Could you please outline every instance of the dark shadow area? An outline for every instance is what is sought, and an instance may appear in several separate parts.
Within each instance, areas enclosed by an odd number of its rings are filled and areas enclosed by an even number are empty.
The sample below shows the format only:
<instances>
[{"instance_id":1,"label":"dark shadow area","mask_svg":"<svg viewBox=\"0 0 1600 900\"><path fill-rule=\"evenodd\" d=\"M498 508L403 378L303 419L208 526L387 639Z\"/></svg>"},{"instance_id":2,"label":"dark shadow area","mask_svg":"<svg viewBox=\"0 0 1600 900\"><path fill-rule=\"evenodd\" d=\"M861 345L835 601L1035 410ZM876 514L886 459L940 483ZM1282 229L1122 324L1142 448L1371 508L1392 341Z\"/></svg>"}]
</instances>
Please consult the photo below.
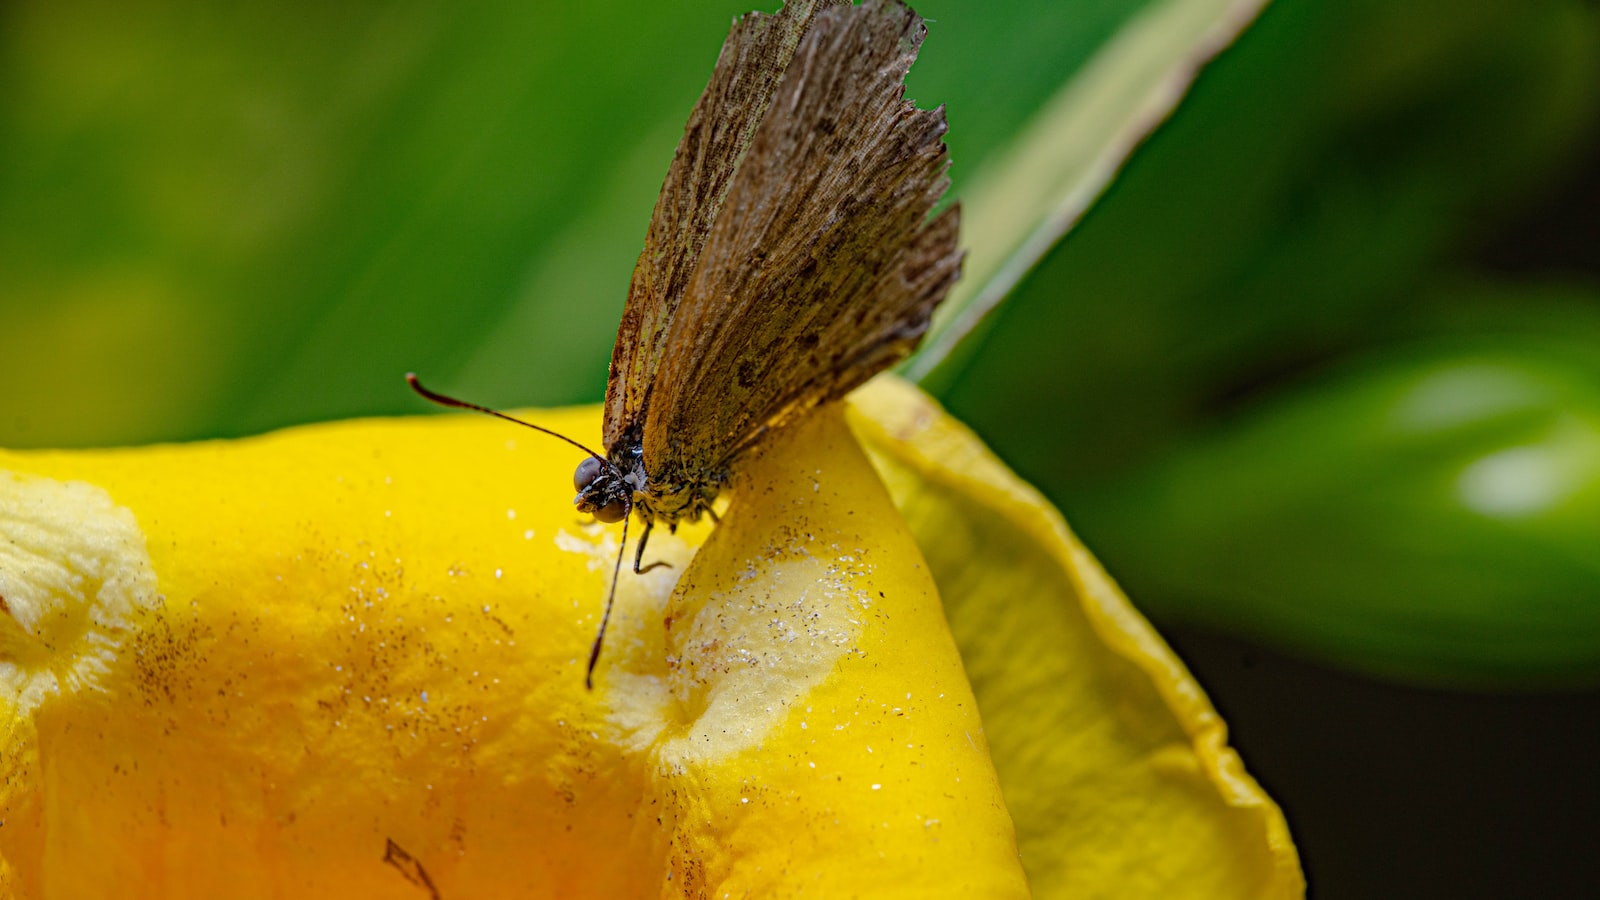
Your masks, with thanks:
<instances>
[{"instance_id":1,"label":"dark shadow area","mask_svg":"<svg viewBox=\"0 0 1600 900\"><path fill-rule=\"evenodd\" d=\"M1249 769L1284 807L1303 860L1312 896L1321 900L1515 898L1600 897L1600 866L1594 855L1600 840L1600 692L1527 695L1484 695L1395 686L1296 660L1239 640L1175 627L1163 631L1208 692L1227 721Z\"/></svg>"}]
</instances>

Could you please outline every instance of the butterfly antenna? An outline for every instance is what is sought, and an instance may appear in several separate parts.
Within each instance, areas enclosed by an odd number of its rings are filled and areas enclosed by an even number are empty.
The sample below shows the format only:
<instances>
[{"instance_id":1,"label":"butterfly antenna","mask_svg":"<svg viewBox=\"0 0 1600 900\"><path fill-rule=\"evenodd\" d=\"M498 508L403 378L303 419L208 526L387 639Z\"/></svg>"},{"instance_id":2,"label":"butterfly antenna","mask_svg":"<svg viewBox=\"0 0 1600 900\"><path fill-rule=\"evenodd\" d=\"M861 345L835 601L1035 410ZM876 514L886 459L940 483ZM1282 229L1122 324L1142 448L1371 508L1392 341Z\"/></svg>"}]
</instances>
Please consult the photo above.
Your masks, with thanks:
<instances>
[{"instance_id":1,"label":"butterfly antenna","mask_svg":"<svg viewBox=\"0 0 1600 900\"><path fill-rule=\"evenodd\" d=\"M604 610L599 630L593 644L587 666L585 681L585 689L592 690L593 673L598 662L612 609L625 551L629 520L630 516L626 516L623 521L622 543L619 548L614 568L613 577Z\"/></svg>"},{"instance_id":2,"label":"butterfly antenna","mask_svg":"<svg viewBox=\"0 0 1600 900\"><path fill-rule=\"evenodd\" d=\"M439 405L476 411L515 423L560 439L576 447L591 456L604 461L605 457L573 439L554 431L525 421L490 408L468 402L434 392L422 385L415 373L407 373L405 377L408 383L415 392L424 398Z\"/></svg>"}]
</instances>

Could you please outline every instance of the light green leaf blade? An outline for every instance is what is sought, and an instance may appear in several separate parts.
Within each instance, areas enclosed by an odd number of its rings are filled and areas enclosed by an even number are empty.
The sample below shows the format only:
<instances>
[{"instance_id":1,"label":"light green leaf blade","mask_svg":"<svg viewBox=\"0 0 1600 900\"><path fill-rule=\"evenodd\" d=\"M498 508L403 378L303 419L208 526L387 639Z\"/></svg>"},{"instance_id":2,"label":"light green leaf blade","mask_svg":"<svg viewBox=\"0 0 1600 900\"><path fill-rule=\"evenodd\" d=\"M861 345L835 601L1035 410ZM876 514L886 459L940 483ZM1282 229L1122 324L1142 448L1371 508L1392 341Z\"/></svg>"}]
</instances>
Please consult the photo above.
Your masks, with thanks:
<instances>
[{"instance_id":1,"label":"light green leaf blade","mask_svg":"<svg viewBox=\"0 0 1600 900\"><path fill-rule=\"evenodd\" d=\"M1234 40L1265 6L1268 0L1160 0L1139 12L1077 73L1065 83L1007 149L991 155L964 194L963 230L968 253L964 279L939 311L921 349L903 368L912 379L925 379L947 361L960 365L951 355L1026 274L1085 213L1141 141L1175 108L1203 65Z\"/></svg>"}]
</instances>

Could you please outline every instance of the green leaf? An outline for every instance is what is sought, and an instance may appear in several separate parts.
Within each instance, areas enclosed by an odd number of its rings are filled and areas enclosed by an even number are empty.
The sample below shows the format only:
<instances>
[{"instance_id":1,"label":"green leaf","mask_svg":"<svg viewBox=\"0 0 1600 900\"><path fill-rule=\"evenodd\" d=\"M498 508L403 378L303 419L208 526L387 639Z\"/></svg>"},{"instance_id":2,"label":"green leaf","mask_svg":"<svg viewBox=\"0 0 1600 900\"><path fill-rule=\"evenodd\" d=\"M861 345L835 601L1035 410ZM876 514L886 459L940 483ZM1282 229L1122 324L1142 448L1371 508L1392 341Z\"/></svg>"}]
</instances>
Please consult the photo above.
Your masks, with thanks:
<instances>
[{"instance_id":1,"label":"green leaf","mask_svg":"<svg viewBox=\"0 0 1600 900\"><path fill-rule=\"evenodd\" d=\"M1417 305L1434 267L1466 252L1511 208L1533 201L1551 178L1592 151L1591 126L1600 114L1600 28L1593 13L1569 2L1528 4L1507 0L1465 6L1441 0L1401 5L1374 0L1277 0L1230 51L1213 64L1172 119L1138 153L1099 204L997 313L956 383L943 388L941 400L995 445L1000 455L1070 511L1075 493L1112 477L1217 415L1266 397L1288 380L1386 339L1398 312Z\"/></svg>"},{"instance_id":2,"label":"green leaf","mask_svg":"<svg viewBox=\"0 0 1600 900\"><path fill-rule=\"evenodd\" d=\"M1232 423L1173 447L1162 459L1078 501L1111 565L1156 616L1248 633L1267 642L1387 676L1462 686L1591 683L1600 675L1600 361L1593 352L1600 319L1585 311L1537 323L1539 329L1565 319L1570 332L1457 335L1374 356Z\"/></svg>"},{"instance_id":3,"label":"green leaf","mask_svg":"<svg viewBox=\"0 0 1600 900\"><path fill-rule=\"evenodd\" d=\"M1295 455L1360 473L1367 464L1347 435L1308 431L1309 451L1294 441L1289 424L1312 428L1316 403L1334 404L1338 391L1300 392L1309 379L1364 369L1400 350L1461 332L1469 306L1475 340L1490 348L1527 329L1531 290L1514 285L1467 300L1458 284L1483 277L1463 265L1490 237L1581 248L1588 211L1569 235L1519 217L1573 167L1593 160L1594 123L1600 110L1600 18L1591 6L1567 0L1485 3L1277 0L1228 53L1211 66L1170 122L1154 135L1086 218L993 317L980 347L941 399L1061 507L1134 598L1158 619L1181 616L1351 665L1480 684L1581 678L1582 660L1556 645L1542 664L1531 638L1504 660L1426 643L1451 609L1474 613L1439 600L1395 663L1339 632L1365 627L1399 630L1410 594L1371 585L1411 585L1446 556L1471 562L1479 584L1522 584L1498 610L1501 623L1600 593L1600 580L1564 561L1530 574L1526 556L1488 551L1483 532L1445 525L1443 513L1411 519L1411 544L1386 540L1392 521L1375 503L1337 523L1349 540L1284 546L1291 536L1336 527L1326 508L1282 506L1269 528L1237 533L1223 511L1204 526L1169 526L1167 516L1203 515L1144 494L1158 472L1181 471L1188 454L1205 457L1207 477L1221 477L1220 435L1296 408L1270 444L1285 460L1252 459L1267 472L1296 466ZM1177 567L1247 536L1264 542L1259 549L1231 544L1237 594L1209 581L1202 604ZM1332 589L1316 592L1281 569L1292 561L1306 572L1360 572L1364 607ZM1543 333L1561 333L1599 358L1600 335L1567 324ZM1294 629L1274 625L1284 603L1304 617ZM1341 623L1320 637L1311 623L1321 614ZM1566 264L1593 273L1581 252Z\"/></svg>"},{"instance_id":4,"label":"green leaf","mask_svg":"<svg viewBox=\"0 0 1600 900\"><path fill-rule=\"evenodd\" d=\"M1267 0L1159 0L1146 6L1045 104L1009 146L989 157L964 196L963 232L968 253L963 280L938 312L921 350L902 367L907 376L923 380L938 368L1078 220L1107 186L1135 147L1175 108L1202 65L1232 41L1266 5ZM954 360L936 380L947 385L960 367Z\"/></svg>"}]
</instances>

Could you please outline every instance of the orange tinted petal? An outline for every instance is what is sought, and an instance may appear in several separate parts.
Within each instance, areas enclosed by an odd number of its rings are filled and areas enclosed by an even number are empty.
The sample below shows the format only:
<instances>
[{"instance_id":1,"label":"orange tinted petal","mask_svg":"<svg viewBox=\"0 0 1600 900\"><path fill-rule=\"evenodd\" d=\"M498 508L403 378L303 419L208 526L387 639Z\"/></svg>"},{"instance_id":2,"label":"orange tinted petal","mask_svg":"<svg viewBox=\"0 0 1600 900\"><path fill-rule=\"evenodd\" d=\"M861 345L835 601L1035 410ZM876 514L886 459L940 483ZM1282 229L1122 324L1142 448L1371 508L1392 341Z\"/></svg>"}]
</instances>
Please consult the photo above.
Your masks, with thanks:
<instances>
[{"instance_id":1,"label":"orange tinted petal","mask_svg":"<svg viewBox=\"0 0 1600 900\"><path fill-rule=\"evenodd\" d=\"M690 565L708 527L653 536L650 554L677 567L622 579L615 622L593 693L583 690L583 669L616 547L617 528L588 525L570 507L571 448L488 420L452 418L356 422L302 428L248 440L133 450L0 454L0 533L11 539L0 587L11 613L0 632L6 705L0 852L15 897L398 897L627 896L1026 896L1013 836L969 691L922 558L837 413L818 417L746 465L722 524ZM541 423L585 438L598 427L596 409L536 414Z\"/></svg>"}]
</instances>

